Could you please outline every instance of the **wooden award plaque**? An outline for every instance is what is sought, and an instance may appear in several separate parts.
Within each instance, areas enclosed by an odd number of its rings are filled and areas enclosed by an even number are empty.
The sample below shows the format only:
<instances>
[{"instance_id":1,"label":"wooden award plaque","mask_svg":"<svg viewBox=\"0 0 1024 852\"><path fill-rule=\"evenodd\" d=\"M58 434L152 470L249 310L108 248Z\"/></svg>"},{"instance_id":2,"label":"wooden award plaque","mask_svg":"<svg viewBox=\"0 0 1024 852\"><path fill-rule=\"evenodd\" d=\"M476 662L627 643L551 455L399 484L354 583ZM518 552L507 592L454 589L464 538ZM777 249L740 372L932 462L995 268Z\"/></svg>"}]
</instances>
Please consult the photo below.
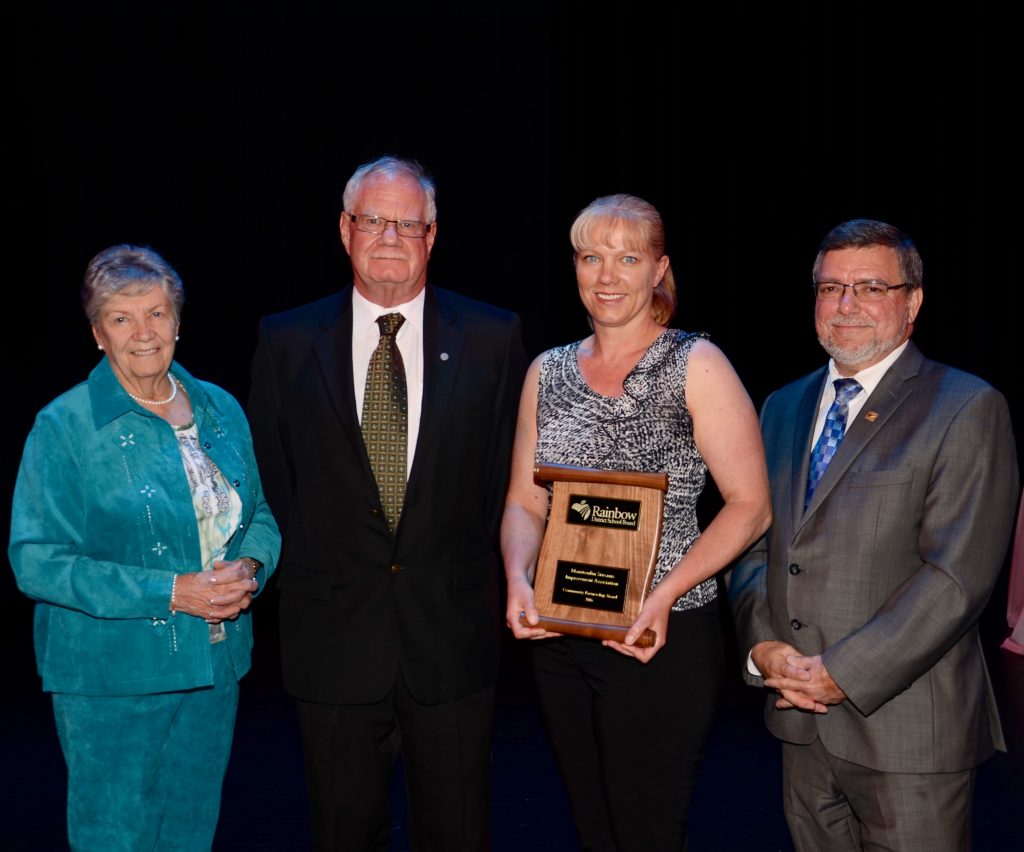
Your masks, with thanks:
<instances>
[{"instance_id":1,"label":"wooden award plaque","mask_svg":"<svg viewBox=\"0 0 1024 852\"><path fill-rule=\"evenodd\" d=\"M623 642L628 630L638 616L648 592L656 563L662 528L664 495L668 486L668 474L607 470L541 463L534 468L535 481L553 483L551 506L534 580L534 600L541 619L538 625L549 631ZM638 647L652 647L657 637L648 628L635 643ZM524 614L519 620L526 625Z\"/></svg>"}]
</instances>

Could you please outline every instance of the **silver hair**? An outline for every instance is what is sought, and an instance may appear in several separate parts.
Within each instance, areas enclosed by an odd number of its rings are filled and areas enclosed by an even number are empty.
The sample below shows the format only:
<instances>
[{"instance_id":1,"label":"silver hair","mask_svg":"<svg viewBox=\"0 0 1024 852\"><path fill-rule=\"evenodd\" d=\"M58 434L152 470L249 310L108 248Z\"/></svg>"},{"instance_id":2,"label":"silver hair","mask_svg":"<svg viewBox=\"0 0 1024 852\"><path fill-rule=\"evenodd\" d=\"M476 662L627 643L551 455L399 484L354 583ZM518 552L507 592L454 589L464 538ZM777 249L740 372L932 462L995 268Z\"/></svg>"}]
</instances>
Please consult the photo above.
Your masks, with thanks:
<instances>
[{"instance_id":1,"label":"silver hair","mask_svg":"<svg viewBox=\"0 0 1024 852\"><path fill-rule=\"evenodd\" d=\"M408 177L418 182L426 195L425 220L429 225L436 220L437 213L436 202L436 188L433 180L416 160L408 160L389 155L383 156L359 166L349 179L343 192L343 208L349 213L357 213L353 208L363 183L368 176L381 175L389 179Z\"/></svg>"},{"instance_id":2,"label":"silver hair","mask_svg":"<svg viewBox=\"0 0 1024 852\"><path fill-rule=\"evenodd\" d=\"M86 268L81 293L83 307L91 325L96 325L107 300L116 294L137 295L143 294L156 287L161 287L171 302L176 320L180 320L181 309L184 301L184 288L178 273L156 252L149 248L123 244L104 249L92 258Z\"/></svg>"}]
</instances>

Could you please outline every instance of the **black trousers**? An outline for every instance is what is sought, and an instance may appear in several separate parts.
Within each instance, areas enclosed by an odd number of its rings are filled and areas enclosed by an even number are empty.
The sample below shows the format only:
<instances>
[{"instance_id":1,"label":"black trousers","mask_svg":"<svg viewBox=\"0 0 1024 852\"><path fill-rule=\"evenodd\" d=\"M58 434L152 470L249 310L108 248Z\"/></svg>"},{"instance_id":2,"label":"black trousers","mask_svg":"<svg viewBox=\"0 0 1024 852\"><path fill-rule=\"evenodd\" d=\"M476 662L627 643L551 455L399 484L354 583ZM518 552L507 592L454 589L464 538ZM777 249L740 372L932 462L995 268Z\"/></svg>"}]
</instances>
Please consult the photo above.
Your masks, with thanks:
<instances>
[{"instance_id":1,"label":"black trousers","mask_svg":"<svg viewBox=\"0 0 1024 852\"><path fill-rule=\"evenodd\" d=\"M493 686L458 700L435 705L420 704L410 695L400 671L393 689L383 701L371 704L329 705L297 701L298 714L309 798L313 849L319 852L387 852L389 831L388 788L399 752L404 760L412 848L418 852L485 852L489 849L490 759L495 690Z\"/></svg>"},{"instance_id":2,"label":"black trousers","mask_svg":"<svg viewBox=\"0 0 1024 852\"><path fill-rule=\"evenodd\" d=\"M695 610L670 614L667 645L646 665L601 645L599 641L568 636L534 643L534 673L555 757L565 782L581 846L585 852L678 852L686 848L688 812L707 738L714 719L722 686L723 648L720 618L717 603Z\"/></svg>"}]
</instances>

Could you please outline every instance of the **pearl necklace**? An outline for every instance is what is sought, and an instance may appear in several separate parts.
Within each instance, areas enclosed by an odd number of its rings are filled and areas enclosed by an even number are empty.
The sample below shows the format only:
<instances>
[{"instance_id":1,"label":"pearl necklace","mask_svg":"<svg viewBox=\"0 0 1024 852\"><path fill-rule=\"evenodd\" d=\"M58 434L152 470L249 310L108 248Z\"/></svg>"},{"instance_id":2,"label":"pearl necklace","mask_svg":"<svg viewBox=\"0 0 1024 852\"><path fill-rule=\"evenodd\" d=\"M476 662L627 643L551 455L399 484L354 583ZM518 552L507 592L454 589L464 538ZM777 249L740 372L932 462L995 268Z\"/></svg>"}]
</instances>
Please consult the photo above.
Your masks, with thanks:
<instances>
[{"instance_id":1,"label":"pearl necklace","mask_svg":"<svg viewBox=\"0 0 1024 852\"><path fill-rule=\"evenodd\" d=\"M171 391L168 397L163 400L153 400L141 398L129 392L128 395L134 400L142 404L151 405L166 405L173 401L176 397L178 389L178 384L172 374L169 371L167 375L171 387Z\"/></svg>"}]
</instances>

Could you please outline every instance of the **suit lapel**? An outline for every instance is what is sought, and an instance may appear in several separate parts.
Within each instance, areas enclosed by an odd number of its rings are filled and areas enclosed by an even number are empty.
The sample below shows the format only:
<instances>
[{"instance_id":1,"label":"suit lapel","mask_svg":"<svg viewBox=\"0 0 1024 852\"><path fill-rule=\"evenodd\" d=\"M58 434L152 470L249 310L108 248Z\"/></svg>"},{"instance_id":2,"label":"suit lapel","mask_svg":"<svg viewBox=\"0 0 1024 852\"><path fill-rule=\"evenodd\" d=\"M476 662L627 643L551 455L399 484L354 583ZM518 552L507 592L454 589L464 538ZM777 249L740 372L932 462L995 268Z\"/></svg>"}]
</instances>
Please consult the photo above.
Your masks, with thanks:
<instances>
[{"instance_id":1,"label":"suit lapel","mask_svg":"<svg viewBox=\"0 0 1024 852\"><path fill-rule=\"evenodd\" d=\"M918 374L923 357L917 348L911 343L900 358L890 367L853 422L849 424L843 439L817 487L804 517L805 520L816 510L838 484L854 462L913 391L914 384L911 380ZM806 474L807 461L803 466Z\"/></svg>"},{"instance_id":2,"label":"suit lapel","mask_svg":"<svg viewBox=\"0 0 1024 852\"><path fill-rule=\"evenodd\" d=\"M422 471L437 439L450 398L464 343L464 334L459 326L457 314L443 292L428 285L424 307L423 358L423 397L417 446L407 490L407 505L417 497L417 485L422 477Z\"/></svg>"},{"instance_id":3,"label":"suit lapel","mask_svg":"<svg viewBox=\"0 0 1024 852\"><path fill-rule=\"evenodd\" d=\"M824 383L827 379L827 368L823 368L809 377L795 413L793 422L796 427L803 423L803 427L790 429L792 436L792 466L791 507L794 529L798 528L804 515L804 510L812 439Z\"/></svg>"},{"instance_id":4,"label":"suit lapel","mask_svg":"<svg viewBox=\"0 0 1024 852\"><path fill-rule=\"evenodd\" d=\"M366 457L355 404L352 369L352 303L351 286L344 289L339 296L340 302L332 302L321 317L314 341L314 347L324 378L325 385L333 408L344 431L358 454Z\"/></svg>"}]
</instances>

